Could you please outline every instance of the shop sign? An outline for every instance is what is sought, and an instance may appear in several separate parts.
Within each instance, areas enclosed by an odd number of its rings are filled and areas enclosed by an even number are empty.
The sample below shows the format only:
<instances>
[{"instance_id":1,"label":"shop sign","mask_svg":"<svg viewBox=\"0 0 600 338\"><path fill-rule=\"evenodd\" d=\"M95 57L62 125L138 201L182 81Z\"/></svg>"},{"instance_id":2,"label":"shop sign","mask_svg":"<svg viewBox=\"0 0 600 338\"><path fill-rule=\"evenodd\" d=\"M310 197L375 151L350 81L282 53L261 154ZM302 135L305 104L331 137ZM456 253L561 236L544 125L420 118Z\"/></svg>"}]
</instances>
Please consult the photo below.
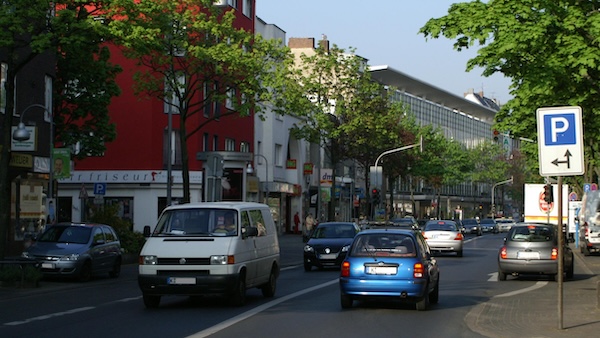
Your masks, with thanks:
<instances>
[{"instance_id":1,"label":"shop sign","mask_svg":"<svg viewBox=\"0 0 600 338\"><path fill-rule=\"evenodd\" d=\"M33 158L31 155L27 154L11 153L11 157L10 161L9 166L13 167L26 168L32 168L33 166Z\"/></svg>"},{"instance_id":2,"label":"shop sign","mask_svg":"<svg viewBox=\"0 0 600 338\"><path fill-rule=\"evenodd\" d=\"M286 162L286 169L296 169L297 167L296 159L288 159Z\"/></svg>"},{"instance_id":3,"label":"shop sign","mask_svg":"<svg viewBox=\"0 0 600 338\"><path fill-rule=\"evenodd\" d=\"M304 163L303 170L303 174L306 175L312 175L313 173L313 163L306 162L308 163Z\"/></svg>"}]
</instances>

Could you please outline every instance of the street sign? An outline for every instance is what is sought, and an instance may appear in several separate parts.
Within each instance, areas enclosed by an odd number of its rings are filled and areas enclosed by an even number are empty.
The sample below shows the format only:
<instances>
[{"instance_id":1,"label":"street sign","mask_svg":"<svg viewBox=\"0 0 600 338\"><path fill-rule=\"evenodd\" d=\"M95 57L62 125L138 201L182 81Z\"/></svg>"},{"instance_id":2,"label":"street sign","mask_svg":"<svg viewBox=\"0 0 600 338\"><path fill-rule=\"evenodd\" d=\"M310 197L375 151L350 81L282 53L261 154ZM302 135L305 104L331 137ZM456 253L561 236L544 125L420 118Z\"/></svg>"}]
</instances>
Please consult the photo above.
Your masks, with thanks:
<instances>
[{"instance_id":1,"label":"street sign","mask_svg":"<svg viewBox=\"0 0 600 338\"><path fill-rule=\"evenodd\" d=\"M94 183L94 195L105 195L106 191L106 183Z\"/></svg>"},{"instance_id":2,"label":"street sign","mask_svg":"<svg viewBox=\"0 0 600 338\"><path fill-rule=\"evenodd\" d=\"M537 113L538 147L539 153L539 170L541 176L567 176L582 175L584 170L582 114L581 107L573 106L567 107L560 107L538 108Z\"/></svg>"}]
</instances>

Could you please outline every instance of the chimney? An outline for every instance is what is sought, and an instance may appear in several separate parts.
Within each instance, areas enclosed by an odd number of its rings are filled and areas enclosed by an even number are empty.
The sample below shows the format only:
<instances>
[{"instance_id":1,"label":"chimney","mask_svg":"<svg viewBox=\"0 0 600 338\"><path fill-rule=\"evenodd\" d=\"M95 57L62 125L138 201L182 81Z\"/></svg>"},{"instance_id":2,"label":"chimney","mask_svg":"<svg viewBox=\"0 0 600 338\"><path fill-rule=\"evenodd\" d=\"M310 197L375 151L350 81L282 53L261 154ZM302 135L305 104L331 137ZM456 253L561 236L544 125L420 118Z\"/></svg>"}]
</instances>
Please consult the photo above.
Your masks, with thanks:
<instances>
[{"instance_id":1,"label":"chimney","mask_svg":"<svg viewBox=\"0 0 600 338\"><path fill-rule=\"evenodd\" d=\"M315 44L315 39L313 38L290 38L288 42L288 47L292 49L297 48L314 48Z\"/></svg>"},{"instance_id":2,"label":"chimney","mask_svg":"<svg viewBox=\"0 0 600 338\"><path fill-rule=\"evenodd\" d=\"M329 52L329 41L327 40L327 36L324 34L322 34L322 38L319 42L320 47L324 49L325 52Z\"/></svg>"}]
</instances>

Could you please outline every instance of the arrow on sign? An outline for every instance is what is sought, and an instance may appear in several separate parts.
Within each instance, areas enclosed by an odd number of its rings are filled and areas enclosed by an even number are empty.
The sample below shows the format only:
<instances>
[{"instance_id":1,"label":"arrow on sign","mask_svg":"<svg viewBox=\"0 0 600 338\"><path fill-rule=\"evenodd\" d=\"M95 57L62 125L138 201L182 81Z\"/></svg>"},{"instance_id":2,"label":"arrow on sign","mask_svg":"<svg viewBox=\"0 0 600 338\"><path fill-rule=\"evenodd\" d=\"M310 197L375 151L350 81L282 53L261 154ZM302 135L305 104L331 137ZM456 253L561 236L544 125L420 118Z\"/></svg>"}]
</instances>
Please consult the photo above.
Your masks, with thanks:
<instances>
[{"instance_id":1,"label":"arrow on sign","mask_svg":"<svg viewBox=\"0 0 600 338\"><path fill-rule=\"evenodd\" d=\"M553 164L556 166L558 166L559 163L565 163L567 164L567 168L570 168L570 158L572 155L568 149L567 150L564 156L566 157L566 160L560 161L559 162L558 158L551 162Z\"/></svg>"}]
</instances>

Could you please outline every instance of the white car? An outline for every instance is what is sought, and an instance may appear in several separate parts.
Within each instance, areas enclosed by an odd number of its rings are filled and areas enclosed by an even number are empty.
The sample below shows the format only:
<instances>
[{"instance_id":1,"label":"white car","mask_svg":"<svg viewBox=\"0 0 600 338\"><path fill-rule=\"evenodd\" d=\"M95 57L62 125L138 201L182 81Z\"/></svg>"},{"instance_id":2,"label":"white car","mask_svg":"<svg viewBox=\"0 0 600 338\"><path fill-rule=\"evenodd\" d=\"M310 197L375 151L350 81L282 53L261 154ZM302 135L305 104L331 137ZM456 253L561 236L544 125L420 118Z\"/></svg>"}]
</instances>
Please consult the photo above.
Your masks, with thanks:
<instances>
[{"instance_id":1,"label":"white car","mask_svg":"<svg viewBox=\"0 0 600 338\"><path fill-rule=\"evenodd\" d=\"M446 252L455 252L458 257L463 257L463 241L464 237L457 223L451 220L431 220L426 223L423 232L423 236L425 237L426 241L429 246L431 251Z\"/></svg>"},{"instance_id":2,"label":"white car","mask_svg":"<svg viewBox=\"0 0 600 338\"><path fill-rule=\"evenodd\" d=\"M498 231L502 233L503 232L507 232L517 223L512 219L497 219L496 222L498 227Z\"/></svg>"}]
</instances>

